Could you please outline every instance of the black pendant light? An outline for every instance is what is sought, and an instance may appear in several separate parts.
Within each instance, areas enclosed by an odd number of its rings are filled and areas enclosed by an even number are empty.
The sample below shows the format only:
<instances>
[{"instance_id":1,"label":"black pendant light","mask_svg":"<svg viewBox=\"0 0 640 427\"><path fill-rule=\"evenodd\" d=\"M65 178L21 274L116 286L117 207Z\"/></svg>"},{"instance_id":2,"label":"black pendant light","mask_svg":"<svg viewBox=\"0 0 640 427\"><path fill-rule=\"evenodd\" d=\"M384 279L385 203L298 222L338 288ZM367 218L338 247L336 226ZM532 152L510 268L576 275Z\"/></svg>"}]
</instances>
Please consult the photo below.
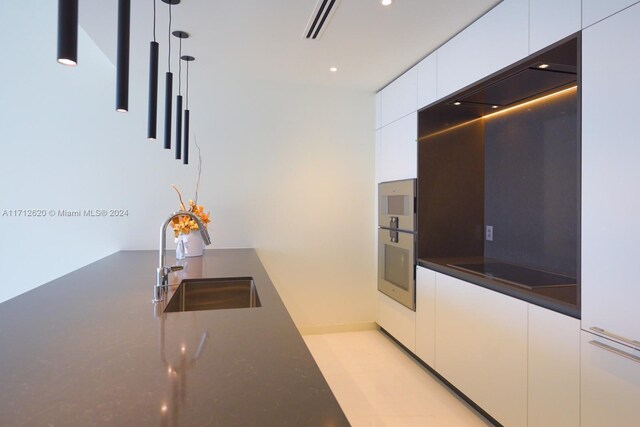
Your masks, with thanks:
<instances>
[{"instance_id":1,"label":"black pendant light","mask_svg":"<svg viewBox=\"0 0 640 427\"><path fill-rule=\"evenodd\" d=\"M182 147L182 120L183 104L183 100L181 92L181 60L179 59L179 89L178 94L176 100L176 138L175 155L175 159L181 159ZM188 38L189 34L183 31L174 31L172 34L179 39L179 58L182 58L182 40Z\"/></svg>"},{"instance_id":2,"label":"black pendant light","mask_svg":"<svg viewBox=\"0 0 640 427\"><path fill-rule=\"evenodd\" d=\"M117 49L116 89L116 111L121 112L128 112L129 76L129 56L130 34L130 11L131 7L130 0L118 0Z\"/></svg>"},{"instance_id":3,"label":"black pendant light","mask_svg":"<svg viewBox=\"0 0 640 427\"><path fill-rule=\"evenodd\" d=\"M157 136L157 98L158 76L159 45L156 41L156 0L153 0L153 40L150 44L149 77L148 119L148 125L147 138L150 140L156 140Z\"/></svg>"},{"instance_id":4,"label":"black pendant light","mask_svg":"<svg viewBox=\"0 0 640 427\"><path fill-rule=\"evenodd\" d=\"M195 60L194 56L184 55L186 56L181 56L181 60L186 61L187 65L186 93L186 107L184 113L184 127L183 150L183 164L187 165L189 157L189 131L190 121L189 98L189 63Z\"/></svg>"},{"instance_id":5,"label":"black pendant light","mask_svg":"<svg viewBox=\"0 0 640 427\"><path fill-rule=\"evenodd\" d=\"M165 116L164 139L164 149L171 149L172 103L173 75L171 72L171 18L172 6L180 3L180 0L161 0L165 3L169 5L169 29L168 52L168 70L166 74L165 91Z\"/></svg>"},{"instance_id":6,"label":"black pendant light","mask_svg":"<svg viewBox=\"0 0 640 427\"><path fill-rule=\"evenodd\" d=\"M73 66L77 65L78 25L78 0L58 0L58 26L57 61L61 64L69 66Z\"/></svg>"}]
</instances>

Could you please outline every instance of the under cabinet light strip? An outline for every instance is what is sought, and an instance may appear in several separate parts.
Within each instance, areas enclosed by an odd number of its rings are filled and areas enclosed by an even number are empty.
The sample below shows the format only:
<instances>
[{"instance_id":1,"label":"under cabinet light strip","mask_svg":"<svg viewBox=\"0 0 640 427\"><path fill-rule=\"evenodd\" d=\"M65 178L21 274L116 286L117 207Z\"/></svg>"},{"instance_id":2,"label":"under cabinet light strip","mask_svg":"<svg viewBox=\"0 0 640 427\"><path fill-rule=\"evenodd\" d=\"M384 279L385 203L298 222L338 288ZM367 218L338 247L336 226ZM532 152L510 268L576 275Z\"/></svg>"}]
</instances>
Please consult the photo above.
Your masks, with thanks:
<instances>
[{"instance_id":1,"label":"under cabinet light strip","mask_svg":"<svg viewBox=\"0 0 640 427\"><path fill-rule=\"evenodd\" d=\"M510 107L506 108L503 110L498 111L453 126L418 138L418 142L432 137L440 135L476 122L480 120L489 119L530 105L536 103L543 101L547 99L561 95L571 91L577 90L577 85L575 85L556 92Z\"/></svg>"},{"instance_id":2,"label":"under cabinet light strip","mask_svg":"<svg viewBox=\"0 0 640 427\"><path fill-rule=\"evenodd\" d=\"M497 111L484 116L481 118L487 119L499 115L530 105L534 103L540 102L549 98L558 96L563 94L577 89L577 85L575 85L570 87L532 100L507 108L503 110Z\"/></svg>"}]
</instances>

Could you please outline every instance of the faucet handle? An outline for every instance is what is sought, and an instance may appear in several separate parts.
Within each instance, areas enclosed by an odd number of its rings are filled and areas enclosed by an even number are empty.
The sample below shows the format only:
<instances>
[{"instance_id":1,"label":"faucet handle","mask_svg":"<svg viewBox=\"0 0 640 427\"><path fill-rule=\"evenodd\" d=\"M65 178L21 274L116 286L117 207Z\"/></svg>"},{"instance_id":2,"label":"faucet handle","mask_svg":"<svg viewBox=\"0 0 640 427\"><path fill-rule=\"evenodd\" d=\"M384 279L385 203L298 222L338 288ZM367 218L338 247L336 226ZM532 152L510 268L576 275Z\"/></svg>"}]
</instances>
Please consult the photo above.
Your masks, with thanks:
<instances>
[{"instance_id":1,"label":"faucet handle","mask_svg":"<svg viewBox=\"0 0 640 427\"><path fill-rule=\"evenodd\" d=\"M158 274L165 279L166 279L169 273L176 271L182 270L185 268L182 266L170 266L172 267L168 267L158 268Z\"/></svg>"}]
</instances>

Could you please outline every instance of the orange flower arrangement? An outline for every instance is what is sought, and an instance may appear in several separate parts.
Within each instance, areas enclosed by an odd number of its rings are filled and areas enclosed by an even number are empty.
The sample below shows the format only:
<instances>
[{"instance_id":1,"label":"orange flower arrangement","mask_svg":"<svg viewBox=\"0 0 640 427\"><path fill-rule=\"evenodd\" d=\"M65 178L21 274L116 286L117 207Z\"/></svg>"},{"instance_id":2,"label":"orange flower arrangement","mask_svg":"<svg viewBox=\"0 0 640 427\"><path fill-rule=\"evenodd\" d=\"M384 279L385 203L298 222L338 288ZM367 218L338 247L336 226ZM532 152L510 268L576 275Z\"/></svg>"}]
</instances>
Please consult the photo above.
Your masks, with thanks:
<instances>
[{"instance_id":1,"label":"orange flower arrangement","mask_svg":"<svg viewBox=\"0 0 640 427\"><path fill-rule=\"evenodd\" d=\"M172 219L171 225L176 238L181 234L188 234L192 231L197 231L199 228L196 222L188 216L180 216ZM171 185L178 194L181 210L186 210L194 214L199 217L205 227L210 223L210 212L205 213L203 205L199 205L194 201L189 199L189 209L187 210L183 202L181 194L175 185Z\"/></svg>"}]
</instances>

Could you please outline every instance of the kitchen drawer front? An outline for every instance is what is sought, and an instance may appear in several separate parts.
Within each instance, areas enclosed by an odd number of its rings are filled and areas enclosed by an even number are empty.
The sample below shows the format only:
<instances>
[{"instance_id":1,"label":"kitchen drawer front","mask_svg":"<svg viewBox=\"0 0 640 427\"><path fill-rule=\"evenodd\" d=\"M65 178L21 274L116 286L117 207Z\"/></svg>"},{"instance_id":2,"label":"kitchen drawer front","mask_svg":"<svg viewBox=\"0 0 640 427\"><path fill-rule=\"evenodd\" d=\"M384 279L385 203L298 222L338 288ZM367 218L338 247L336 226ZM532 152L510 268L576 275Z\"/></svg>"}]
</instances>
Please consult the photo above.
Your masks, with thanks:
<instances>
[{"instance_id":1,"label":"kitchen drawer front","mask_svg":"<svg viewBox=\"0 0 640 427\"><path fill-rule=\"evenodd\" d=\"M378 298L377 323L396 339L411 351L415 353L415 331L416 319L415 312L385 295L381 292L377 292Z\"/></svg>"},{"instance_id":2,"label":"kitchen drawer front","mask_svg":"<svg viewBox=\"0 0 640 427\"><path fill-rule=\"evenodd\" d=\"M436 273L436 319L435 368L439 373L503 425L517 427L527 425L527 324L528 307L527 303L443 274Z\"/></svg>"},{"instance_id":3,"label":"kitchen drawer front","mask_svg":"<svg viewBox=\"0 0 640 427\"><path fill-rule=\"evenodd\" d=\"M534 305L529 304L528 357L528 427L580 427L580 320Z\"/></svg>"},{"instance_id":4,"label":"kitchen drawer front","mask_svg":"<svg viewBox=\"0 0 640 427\"><path fill-rule=\"evenodd\" d=\"M581 337L581 427L601 427L605 426L626 427L635 427L640 426L640 352L582 330Z\"/></svg>"}]
</instances>

